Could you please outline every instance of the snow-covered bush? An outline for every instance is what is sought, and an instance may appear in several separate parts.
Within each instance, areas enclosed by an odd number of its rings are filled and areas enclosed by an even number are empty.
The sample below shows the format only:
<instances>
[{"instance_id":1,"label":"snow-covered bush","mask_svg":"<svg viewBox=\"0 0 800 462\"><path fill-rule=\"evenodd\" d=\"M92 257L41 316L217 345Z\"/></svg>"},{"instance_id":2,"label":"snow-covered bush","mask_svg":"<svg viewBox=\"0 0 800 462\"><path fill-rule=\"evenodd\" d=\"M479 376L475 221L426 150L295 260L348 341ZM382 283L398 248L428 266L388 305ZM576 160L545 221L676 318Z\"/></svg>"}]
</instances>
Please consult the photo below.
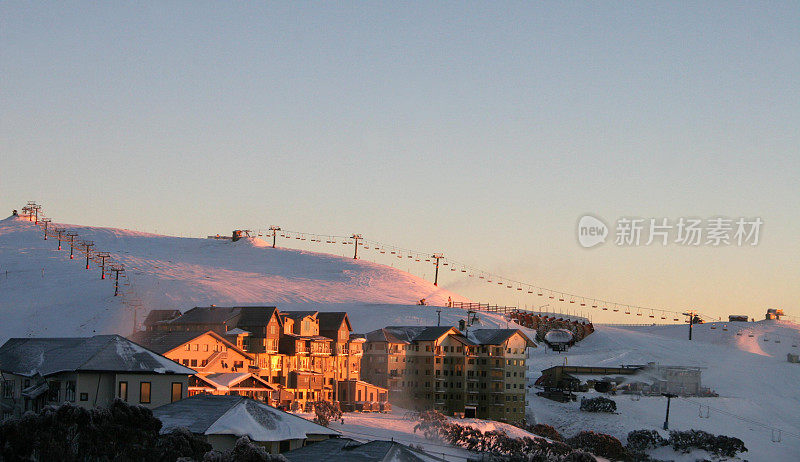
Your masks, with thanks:
<instances>
[{"instance_id":1,"label":"snow-covered bush","mask_svg":"<svg viewBox=\"0 0 800 462\"><path fill-rule=\"evenodd\" d=\"M181 457L199 458L212 447L187 431L178 431L163 435L158 435L162 425L149 409L139 406L132 406L117 399L109 407L89 410L66 403L58 407L47 407L37 413L29 412L18 418L7 419L0 423L0 460L27 460L38 461L61 460L118 460L122 454L128 460L173 461Z\"/></svg>"},{"instance_id":2,"label":"snow-covered bush","mask_svg":"<svg viewBox=\"0 0 800 462\"><path fill-rule=\"evenodd\" d=\"M583 431L576 435L566 440L567 444L576 449L581 449L612 460L625 460L627 453L621 442L616 438L612 436L600 433L589 431Z\"/></svg>"},{"instance_id":3,"label":"snow-covered bush","mask_svg":"<svg viewBox=\"0 0 800 462\"><path fill-rule=\"evenodd\" d=\"M337 420L342 418L342 412L338 405L335 405L327 401L317 401L313 403L316 416L313 421L318 424L326 427L330 424L331 420Z\"/></svg>"},{"instance_id":4,"label":"snow-covered bush","mask_svg":"<svg viewBox=\"0 0 800 462\"><path fill-rule=\"evenodd\" d=\"M165 461L176 461L181 458L184 457L190 460L201 460L206 452L210 451L211 447L205 440L205 439L194 434L185 428L179 428L173 430L166 434L160 435L156 445L156 451L159 455L159 460Z\"/></svg>"},{"instance_id":5,"label":"snow-covered bush","mask_svg":"<svg viewBox=\"0 0 800 462\"><path fill-rule=\"evenodd\" d=\"M612 413L616 412L616 402L608 398L600 396L595 398L588 399L582 398L579 410L589 412L601 412Z\"/></svg>"},{"instance_id":6,"label":"snow-covered bush","mask_svg":"<svg viewBox=\"0 0 800 462\"><path fill-rule=\"evenodd\" d=\"M587 452L579 451L574 451L562 458L560 462L595 462L598 460L593 456Z\"/></svg>"},{"instance_id":7,"label":"snow-covered bush","mask_svg":"<svg viewBox=\"0 0 800 462\"><path fill-rule=\"evenodd\" d=\"M414 431L415 434L418 430L422 432L426 439L442 439L447 427L455 424L450 424L446 416L437 410L427 410L419 413L419 423L415 424Z\"/></svg>"},{"instance_id":8,"label":"snow-covered bush","mask_svg":"<svg viewBox=\"0 0 800 462\"><path fill-rule=\"evenodd\" d=\"M691 430L687 431L672 431L668 441L674 450L689 454L695 448L705 450L717 456L728 457L735 457L738 453L747 451L743 441L737 438L721 435L715 435L699 430Z\"/></svg>"},{"instance_id":9,"label":"snow-covered bush","mask_svg":"<svg viewBox=\"0 0 800 462\"><path fill-rule=\"evenodd\" d=\"M563 441L564 439L560 433L552 426L545 424L538 423L529 427L525 429L532 433L549 439L555 441Z\"/></svg>"},{"instance_id":10,"label":"snow-covered bush","mask_svg":"<svg viewBox=\"0 0 800 462\"><path fill-rule=\"evenodd\" d=\"M628 433L626 447L631 451L640 452L667 445L669 443L656 430L635 430Z\"/></svg>"}]
</instances>

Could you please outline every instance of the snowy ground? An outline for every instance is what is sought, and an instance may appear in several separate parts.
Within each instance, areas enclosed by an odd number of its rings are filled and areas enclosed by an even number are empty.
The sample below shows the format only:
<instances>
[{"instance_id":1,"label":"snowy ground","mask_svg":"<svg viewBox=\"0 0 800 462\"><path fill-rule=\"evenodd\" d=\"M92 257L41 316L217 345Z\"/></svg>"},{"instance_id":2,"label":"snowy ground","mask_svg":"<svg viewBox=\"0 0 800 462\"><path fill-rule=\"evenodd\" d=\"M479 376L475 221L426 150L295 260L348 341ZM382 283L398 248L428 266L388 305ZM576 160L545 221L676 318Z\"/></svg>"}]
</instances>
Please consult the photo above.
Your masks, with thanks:
<instances>
[{"instance_id":1,"label":"snowy ground","mask_svg":"<svg viewBox=\"0 0 800 462\"><path fill-rule=\"evenodd\" d=\"M421 445L429 453L447 460L460 461L466 460L470 453L474 459L475 454L460 448L454 447L441 442L427 440L419 433L415 434L413 430L418 421L410 419L406 409L395 408L389 413L344 413L344 424L337 422L332 422L330 428L340 431L343 435L360 441L373 440L394 440L409 445ZM514 426L498 422L475 419L450 419L460 424L472 426L482 431L501 430L514 437L536 436ZM307 413L298 413L304 418L313 419L313 414Z\"/></svg>"},{"instance_id":2,"label":"snowy ground","mask_svg":"<svg viewBox=\"0 0 800 462\"><path fill-rule=\"evenodd\" d=\"M713 433L739 437L750 450L743 456L750 460L800 460L800 365L787 362L786 353L798 351L797 340L800 335L800 326L787 322L764 321L755 323L720 323L695 326L694 341L688 342L688 326L659 326L616 328L599 326L596 332L565 354L556 354L543 348L532 350L529 362L530 380L538 378L542 369L559 364L617 366L625 364L642 364L653 361L665 364L703 367L702 383L720 393L720 398L693 398L673 400L670 413L670 428L674 430L699 429ZM581 430L590 429L615 436L624 442L628 432L637 429L660 429L663 423L666 405L666 398L642 397L638 402L623 394L614 397L618 407L618 415L587 414L578 410L579 403L562 404L529 394L529 409L538 421L553 425L566 436L572 436ZM770 426L781 430L781 442L772 442L773 432ZM590 397L597 393L585 394Z\"/></svg>"},{"instance_id":3,"label":"snowy ground","mask_svg":"<svg viewBox=\"0 0 800 462\"><path fill-rule=\"evenodd\" d=\"M27 220L9 218L0 221L0 320L0 344L12 336L72 336L111 333L129 334L133 328L133 312L130 300L139 299L143 305L137 314L140 322L152 308L176 308L184 311L194 306L266 304L286 309L291 306L300 306L307 310L320 303L320 309L346 309L350 307L366 315L390 305L413 305L422 297L432 304L444 305L449 297L456 301L467 300L415 276L390 267L348 258L297 250L272 249L260 240L231 241L170 237L119 229L87 227L50 223L51 229L60 226L79 234L77 240L88 239L94 241L96 251L109 251L112 257L124 263L127 276L122 287L125 297L115 297L111 279L100 280L98 267L92 262L90 271L85 269L85 258L76 252L75 260L69 260L69 243L62 243L62 251L58 252L56 239L42 240L42 231ZM417 314L432 307L411 308L409 318L393 318L404 323L429 322L431 317ZM359 330L383 327L384 323L358 321Z\"/></svg>"},{"instance_id":4,"label":"snowy ground","mask_svg":"<svg viewBox=\"0 0 800 462\"><path fill-rule=\"evenodd\" d=\"M11 218L0 222L0 344L13 336L74 336L101 333L131 333L134 313L125 302L137 297L145 305L138 315L140 321L151 308L177 308L183 310L200 305L273 304L284 310L348 311L355 332L364 332L389 325L429 325L437 323L437 308L413 305L420 297L434 304L443 305L449 296L456 301L465 299L395 268L341 257L304 251L273 249L256 240L236 242L169 237L118 229L65 226L125 263L131 285L122 287L126 297L113 297L113 284L100 278L94 263L88 272L80 255L70 261L68 243L56 252L56 240L42 240L41 231L28 222ZM787 363L785 354L798 351L800 325L782 322L704 324L695 327L695 341L686 340L687 326L602 327L565 354L555 354L543 348L532 349L529 363L530 381L537 379L542 369L568 361L570 365L609 365L658 363L703 367L703 384L719 392L719 399L674 400L670 420L672 429L694 428L741 438L751 451L744 456L751 460L800 460L800 365ZM624 440L630 430L661 427L666 402L659 398L643 398L636 402L625 396L616 397L620 413L616 415L595 415L578 412L576 403L561 404L531 395L528 409L537 421L552 424L568 437L583 429L608 433ZM394 413L387 415L352 415L346 418L344 432L388 438L408 438L410 442L426 443L421 437L413 435L413 424ZM454 325L466 314L462 310L443 308L441 315L443 325ZM501 316L482 313L482 327L504 327L508 324ZM710 406L709 418L701 418L700 406ZM780 429L781 442L770 441ZM457 457L460 449L448 448Z\"/></svg>"}]
</instances>

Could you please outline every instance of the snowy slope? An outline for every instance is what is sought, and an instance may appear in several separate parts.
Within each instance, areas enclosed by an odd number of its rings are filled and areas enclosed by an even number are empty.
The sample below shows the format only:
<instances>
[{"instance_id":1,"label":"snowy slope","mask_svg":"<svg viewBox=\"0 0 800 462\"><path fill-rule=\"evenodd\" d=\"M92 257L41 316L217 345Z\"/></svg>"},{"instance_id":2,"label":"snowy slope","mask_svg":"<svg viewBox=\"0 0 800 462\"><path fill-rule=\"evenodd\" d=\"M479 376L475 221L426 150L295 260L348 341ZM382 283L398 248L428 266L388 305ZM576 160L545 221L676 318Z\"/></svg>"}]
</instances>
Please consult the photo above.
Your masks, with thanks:
<instances>
[{"instance_id":1,"label":"snowy slope","mask_svg":"<svg viewBox=\"0 0 800 462\"><path fill-rule=\"evenodd\" d=\"M79 233L78 239L94 240L96 250L109 252L113 258L124 263L130 285L122 287L126 297L113 297L113 285L110 279L102 281L93 262L91 270L84 270L85 259L76 253L76 260L69 260L69 244L62 244L63 251L58 252L56 239L43 240L41 230L28 221L13 217L0 221L0 335L0 343L12 336L68 336L98 333L130 333L133 323L133 313L122 300L139 299L144 304L138 315L139 321L152 308L173 308L185 310L197 305L273 304L283 309L290 305L311 309L310 305L323 304L332 309L345 309L349 306L374 304L393 305L413 305L423 297L431 304L444 305L449 297L455 300L467 300L408 273L378 264L312 252L271 248L263 241L251 239L237 241L179 238L119 229L52 224ZM365 323L366 328L377 328L386 324Z\"/></svg>"},{"instance_id":2,"label":"snowy slope","mask_svg":"<svg viewBox=\"0 0 800 462\"><path fill-rule=\"evenodd\" d=\"M670 415L670 429L697 429L741 438L750 450L744 457L750 460L800 460L800 364L787 363L786 353L798 353L797 341L800 336L800 325L788 322L762 321L754 323L720 323L695 326L692 342L688 341L688 326L607 327L598 325L596 332L565 354L555 354L542 348L532 350L529 363L530 381L538 378L542 369L559 364L617 366L625 364L641 364L653 361L663 364L702 367L702 383L719 393L720 398L690 398L673 400ZM529 407L537 421L553 425L568 436L588 428L616 436L624 442L628 432L637 429L659 429L663 423L666 404L665 398L643 397L636 402L626 395L616 395L619 415L602 415L579 412L579 403L561 404L530 394ZM782 430L780 443L772 443L773 433L769 426Z\"/></svg>"}]
</instances>

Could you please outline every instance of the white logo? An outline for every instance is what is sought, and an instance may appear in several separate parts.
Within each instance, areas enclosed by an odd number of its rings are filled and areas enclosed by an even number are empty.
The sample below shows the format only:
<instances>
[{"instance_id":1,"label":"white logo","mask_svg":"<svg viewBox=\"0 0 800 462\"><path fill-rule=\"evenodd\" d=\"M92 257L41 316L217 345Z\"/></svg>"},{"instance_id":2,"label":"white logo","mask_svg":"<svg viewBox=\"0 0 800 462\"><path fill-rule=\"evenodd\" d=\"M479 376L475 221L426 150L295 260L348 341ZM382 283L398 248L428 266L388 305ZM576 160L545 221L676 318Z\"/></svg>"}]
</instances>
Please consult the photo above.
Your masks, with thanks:
<instances>
[{"instance_id":1,"label":"white logo","mask_svg":"<svg viewBox=\"0 0 800 462\"><path fill-rule=\"evenodd\" d=\"M590 248L595 246L604 242L609 233L608 228L604 222L594 216L586 215L579 219L577 233L578 231L578 240L581 246L585 248Z\"/></svg>"}]
</instances>

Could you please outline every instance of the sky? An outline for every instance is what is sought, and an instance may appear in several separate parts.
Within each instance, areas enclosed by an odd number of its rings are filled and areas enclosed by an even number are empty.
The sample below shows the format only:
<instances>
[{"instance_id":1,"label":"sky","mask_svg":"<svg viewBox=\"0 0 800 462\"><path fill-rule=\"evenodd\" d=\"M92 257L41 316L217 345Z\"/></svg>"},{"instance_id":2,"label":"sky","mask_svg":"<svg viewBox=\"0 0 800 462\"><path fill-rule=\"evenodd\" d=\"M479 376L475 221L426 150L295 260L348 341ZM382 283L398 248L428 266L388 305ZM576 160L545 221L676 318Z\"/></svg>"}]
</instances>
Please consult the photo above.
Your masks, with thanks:
<instances>
[{"instance_id":1,"label":"sky","mask_svg":"<svg viewBox=\"0 0 800 462\"><path fill-rule=\"evenodd\" d=\"M798 212L800 165L800 2L338 2L7 2L0 3L0 210L17 208L36 199L56 221L118 227L183 236L202 236L276 224L288 229L331 234L359 233L369 238L427 252L440 251L460 262L540 286L637 305L683 310L692 308L718 317L738 312L758 318L771 306L800 317L800 218ZM668 218L759 217L763 222L757 246L618 246L611 240L588 250L577 243L577 222L586 213L599 218L613 230L619 217ZM475 300L499 304L542 305L511 292L454 278L445 284Z\"/></svg>"}]
</instances>

